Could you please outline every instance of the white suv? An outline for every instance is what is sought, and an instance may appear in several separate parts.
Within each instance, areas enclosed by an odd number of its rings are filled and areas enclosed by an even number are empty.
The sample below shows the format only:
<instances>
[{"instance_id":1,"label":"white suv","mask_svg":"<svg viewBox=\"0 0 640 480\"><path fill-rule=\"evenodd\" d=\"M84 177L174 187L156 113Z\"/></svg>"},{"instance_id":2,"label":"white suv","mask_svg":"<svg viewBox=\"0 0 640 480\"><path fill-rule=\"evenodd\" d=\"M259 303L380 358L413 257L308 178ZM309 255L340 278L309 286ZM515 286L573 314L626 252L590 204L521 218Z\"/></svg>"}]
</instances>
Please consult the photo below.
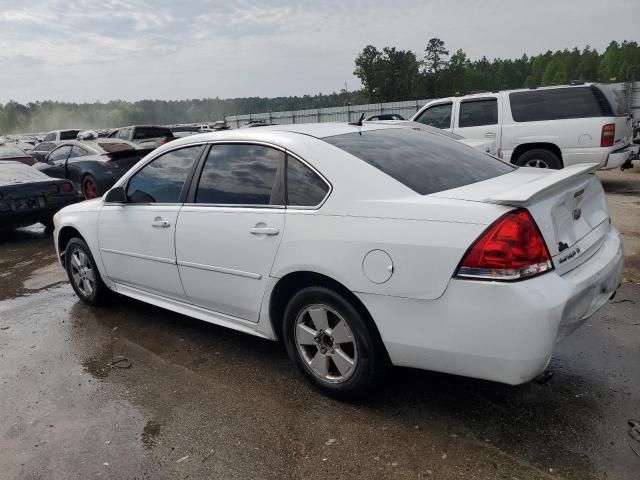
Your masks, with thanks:
<instances>
[{"instance_id":1,"label":"white suv","mask_svg":"<svg viewBox=\"0 0 640 480\"><path fill-rule=\"evenodd\" d=\"M596 84L582 84L486 93L439 99L430 102L417 112L411 120L450 131L468 138L495 139L501 158L518 165L557 169L580 163L598 163L601 169L613 169L623 165L630 166L630 162L637 157L639 146L631 144L632 136L632 122L622 101L609 86Z\"/></svg>"}]
</instances>

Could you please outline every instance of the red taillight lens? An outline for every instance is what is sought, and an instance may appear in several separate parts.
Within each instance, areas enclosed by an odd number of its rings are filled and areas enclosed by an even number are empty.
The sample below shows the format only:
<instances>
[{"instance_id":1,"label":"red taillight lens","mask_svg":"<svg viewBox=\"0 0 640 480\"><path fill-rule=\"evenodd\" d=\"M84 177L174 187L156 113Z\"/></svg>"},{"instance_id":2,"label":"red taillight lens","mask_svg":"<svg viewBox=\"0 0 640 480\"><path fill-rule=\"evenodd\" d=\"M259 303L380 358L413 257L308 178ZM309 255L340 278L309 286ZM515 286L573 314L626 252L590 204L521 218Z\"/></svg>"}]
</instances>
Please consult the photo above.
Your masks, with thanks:
<instances>
[{"instance_id":1,"label":"red taillight lens","mask_svg":"<svg viewBox=\"0 0 640 480\"><path fill-rule=\"evenodd\" d=\"M615 133L615 124L606 124L602 127L601 140L601 147L610 147L614 145Z\"/></svg>"},{"instance_id":2,"label":"red taillight lens","mask_svg":"<svg viewBox=\"0 0 640 480\"><path fill-rule=\"evenodd\" d=\"M54 183L54 185L50 185L48 188L48 192L52 194L55 194L59 193L60 189L57 184L56 186Z\"/></svg>"},{"instance_id":3,"label":"red taillight lens","mask_svg":"<svg viewBox=\"0 0 640 480\"><path fill-rule=\"evenodd\" d=\"M73 188L72 184L68 183L63 183L61 186L62 191L67 193L72 192Z\"/></svg>"},{"instance_id":4,"label":"red taillight lens","mask_svg":"<svg viewBox=\"0 0 640 480\"><path fill-rule=\"evenodd\" d=\"M550 255L545 242L535 222L528 211L524 209L519 209L507 213L500 218L483 233L467 252L457 271L456 276L463 278L511 281L524 279L553 269Z\"/></svg>"},{"instance_id":5,"label":"red taillight lens","mask_svg":"<svg viewBox=\"0 0 640 480\"><path fill-rule=\"evenodd\" d=\"M163 145L169 142L170 140L169 138L165 137L160 140L159 145Z\"/></svg>"}]
</instances>

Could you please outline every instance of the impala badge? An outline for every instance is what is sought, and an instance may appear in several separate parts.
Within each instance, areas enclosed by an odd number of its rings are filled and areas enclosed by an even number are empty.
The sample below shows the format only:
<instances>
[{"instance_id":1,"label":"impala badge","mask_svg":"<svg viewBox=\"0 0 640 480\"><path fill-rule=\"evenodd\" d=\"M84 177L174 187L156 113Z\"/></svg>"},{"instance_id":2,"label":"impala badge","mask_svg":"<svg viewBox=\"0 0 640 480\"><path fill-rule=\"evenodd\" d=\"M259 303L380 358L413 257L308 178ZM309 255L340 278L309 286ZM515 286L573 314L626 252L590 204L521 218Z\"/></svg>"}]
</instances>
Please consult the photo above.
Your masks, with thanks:
<instances>
[{"instance_id":1,"label":"impala badge","mask_svg":"<svg viewBox=\"0 0 640 480\"><path fill-rule=\"evenodd\" d=\"M577 221L578 220L580 219L581 215L581 209L579 208L575 208L573 211L573 219Z\"/></svg>"}]
</instances>

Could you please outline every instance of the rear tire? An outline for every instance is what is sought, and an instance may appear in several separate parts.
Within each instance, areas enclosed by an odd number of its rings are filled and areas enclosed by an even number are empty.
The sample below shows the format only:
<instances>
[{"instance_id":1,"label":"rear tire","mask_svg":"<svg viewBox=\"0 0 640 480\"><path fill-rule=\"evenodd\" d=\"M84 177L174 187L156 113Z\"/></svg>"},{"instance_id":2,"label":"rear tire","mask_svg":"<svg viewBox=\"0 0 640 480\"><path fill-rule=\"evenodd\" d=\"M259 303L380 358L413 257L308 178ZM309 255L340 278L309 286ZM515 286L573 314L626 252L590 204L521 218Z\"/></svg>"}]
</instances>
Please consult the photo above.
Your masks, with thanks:
<instances>
[{"instance_id":1,"label":"rear tire","mask_svg":"<svg viewBox=\"0 0 640 480\"><path fill-rule=\"evenodd\" d=\"M309 286L295 293L285 308L283 326L283 339L288 354L299 372L313 385L328 396L341 399L351 399L362 396L372 388L386 368L386 356L379 340L369 322L349 300L331 289L321 286Z\"/></svg>"},{"instance_id":2,"label":"rear tire","mask_svg":"<svg viewBox=\"0 0 640 480\"><path fill-rule=\"evenodd\" d=\"M65 252L65 265L69 280L76 294L82 302L93 306L103 305L109 297L110 291L102 280L94 259L88 246L81 238L73 238L68 242Z\"/></svg>"},{"instance_id":3,"label":"rear tire","mask_svg":"<svg viewBox=\"0 0 640 480\"><path fill-rule=\"evenodd\" d=\"M535 167L539 168L562 169L562 163L559 157L554 153L549 150L539 148L537 149L533 149L526 152L521 155L516 159L515 164L519 166Z\"/></svg>"}]
</instances>

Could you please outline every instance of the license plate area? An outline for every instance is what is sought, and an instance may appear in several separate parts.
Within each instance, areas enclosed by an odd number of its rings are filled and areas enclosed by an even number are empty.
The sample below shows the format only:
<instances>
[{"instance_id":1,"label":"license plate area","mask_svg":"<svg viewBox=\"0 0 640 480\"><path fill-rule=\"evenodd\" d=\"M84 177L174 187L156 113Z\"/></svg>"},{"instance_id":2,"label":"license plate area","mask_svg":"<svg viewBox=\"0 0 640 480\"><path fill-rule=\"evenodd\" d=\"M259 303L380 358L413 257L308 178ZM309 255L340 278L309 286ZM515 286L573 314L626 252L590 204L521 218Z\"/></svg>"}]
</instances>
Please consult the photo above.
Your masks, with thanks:
<instances>
[{"instance_id":1,"label":"license plate area","mask_svg":"<svg viewBox=\"0 0 640 480\"><path fill-rule=\"evenodd\" d=\"M40 196L35 197L31 197L15 199L11 203L11 208L13 211L20 212L34 210L46 207L45 199Z\"/></svg>"}]
</instances>

